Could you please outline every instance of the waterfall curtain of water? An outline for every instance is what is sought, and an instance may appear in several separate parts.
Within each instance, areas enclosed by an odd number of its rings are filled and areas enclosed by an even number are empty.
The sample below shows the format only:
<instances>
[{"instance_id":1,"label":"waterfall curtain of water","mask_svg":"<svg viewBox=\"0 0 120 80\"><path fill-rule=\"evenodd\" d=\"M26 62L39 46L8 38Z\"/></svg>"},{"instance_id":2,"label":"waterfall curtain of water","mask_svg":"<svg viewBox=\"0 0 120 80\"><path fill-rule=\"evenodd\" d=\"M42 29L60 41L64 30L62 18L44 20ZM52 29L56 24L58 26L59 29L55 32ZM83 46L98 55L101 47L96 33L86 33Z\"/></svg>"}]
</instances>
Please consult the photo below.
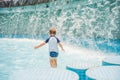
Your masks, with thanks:
<instances>
[{"instance_id":1,"label":"waterfall curtain of water","mask_svg":"<svg viewBox=\"0 0 120 80\"><path fill-rule=\"evenodd\" d=\"M21 35L25 37L29 35L29 38L35 38L38 36L41 38L46 38L48 34L48 29L53 26L57 28L57 35L64 41L69 43L74 44L78 46L82 46L86 47L93 48L97 49L98 47L96 46L100 45L103 47L104 46L107 44L109 46L115 46L114 48L116 49L116 43L111 43L111 39L112 40L120 39L120 35L119 37L120 31L120 27L119 29L120 21L120 15L119 17L120 9L120 1L114 0L78 0L74 1L70 0L60 0L56 1L53 1L49 3L40 4L38 5L26 6L18 7L4 8L0 8L0 32L1 36L7 37L11 37L21 36ZM105 43L105 45L103 45L101 44Z\"/></svg>"}]
</instances>

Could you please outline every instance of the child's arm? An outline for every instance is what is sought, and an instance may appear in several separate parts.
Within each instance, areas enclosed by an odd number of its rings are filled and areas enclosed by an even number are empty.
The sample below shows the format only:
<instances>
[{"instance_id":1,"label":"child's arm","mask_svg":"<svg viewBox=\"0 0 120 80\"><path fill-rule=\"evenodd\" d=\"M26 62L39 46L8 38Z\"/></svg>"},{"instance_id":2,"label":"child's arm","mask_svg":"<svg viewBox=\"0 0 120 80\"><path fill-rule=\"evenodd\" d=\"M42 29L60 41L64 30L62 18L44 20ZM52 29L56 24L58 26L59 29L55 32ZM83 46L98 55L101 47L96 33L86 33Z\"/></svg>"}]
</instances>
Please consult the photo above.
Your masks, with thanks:
<instances>
[{"instance_id":1,"label":"child's arm","mask_svg":"<svg viewBox=\"0 0 120 80\"><path fill-rule=\"evenodd\" d=\"M62 50L65 51L61 43L60 42L58 43Z\"/></svg>"},{"instance_id":2,"label":"child's arm","mask_svg":"<svg viewBox=\"0 0 120 80\"><path fill-rule=\"evenodd\" d=\"M41 47L47 43L43 42L38 45L33 48L36 49L40 47Z\"/></svg>"}]
</instances>

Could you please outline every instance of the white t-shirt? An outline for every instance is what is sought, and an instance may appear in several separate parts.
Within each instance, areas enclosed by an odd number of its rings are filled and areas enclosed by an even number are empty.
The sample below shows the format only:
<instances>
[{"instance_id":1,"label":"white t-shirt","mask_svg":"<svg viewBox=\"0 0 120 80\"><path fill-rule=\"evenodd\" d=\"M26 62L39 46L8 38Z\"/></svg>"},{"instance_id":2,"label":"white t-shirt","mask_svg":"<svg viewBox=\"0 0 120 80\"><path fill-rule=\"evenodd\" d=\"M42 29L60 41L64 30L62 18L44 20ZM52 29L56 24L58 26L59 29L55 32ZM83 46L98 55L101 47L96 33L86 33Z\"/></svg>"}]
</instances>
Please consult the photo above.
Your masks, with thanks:
<instances>
[{"instance_id":1,"label":"white t-shirt","mask_svg":"<svg viewBox=\"0 0 120 80\"><path fill-rule=\"evenodd\" d=\"M60 41L57 37L53 36L54 37L49 37L45 42L49 44L49 52L57 52L58 54L58 44Z\"/></svg>"}]
</instances>

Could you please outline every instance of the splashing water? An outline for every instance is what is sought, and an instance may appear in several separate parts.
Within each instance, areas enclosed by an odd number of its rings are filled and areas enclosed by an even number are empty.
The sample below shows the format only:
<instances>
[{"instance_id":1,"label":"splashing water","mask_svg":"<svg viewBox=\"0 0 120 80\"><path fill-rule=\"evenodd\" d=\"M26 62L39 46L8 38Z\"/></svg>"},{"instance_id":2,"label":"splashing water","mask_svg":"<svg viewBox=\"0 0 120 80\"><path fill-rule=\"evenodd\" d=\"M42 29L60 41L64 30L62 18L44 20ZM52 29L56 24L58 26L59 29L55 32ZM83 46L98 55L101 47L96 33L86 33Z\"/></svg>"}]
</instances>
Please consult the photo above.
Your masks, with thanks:
<instances>
[{"instance_id":1,"label":"splashing water","mask_svg":"<svg viewBox=\"0 0 120 80\"><path fill-rule=\"evenodd\" d=\"M87 48L101 50L105 51L112 52L120 53L119 47L120 41L120 35L119 37L120 31L119 24L120 18L119 14L120 12L120 2L116 0L88 0L74 1L70 0L66 1L62 0L64 1L54 1L49 3L36 5L32 6L28 6L9 8L0 8L0 36L10 38L17 37L34 38L38 38L43 39L47 37L48 33L48 29L52 26L56 27L57 29L57 35L65 42L74 45Z\"/></svg>"}]
</instances>

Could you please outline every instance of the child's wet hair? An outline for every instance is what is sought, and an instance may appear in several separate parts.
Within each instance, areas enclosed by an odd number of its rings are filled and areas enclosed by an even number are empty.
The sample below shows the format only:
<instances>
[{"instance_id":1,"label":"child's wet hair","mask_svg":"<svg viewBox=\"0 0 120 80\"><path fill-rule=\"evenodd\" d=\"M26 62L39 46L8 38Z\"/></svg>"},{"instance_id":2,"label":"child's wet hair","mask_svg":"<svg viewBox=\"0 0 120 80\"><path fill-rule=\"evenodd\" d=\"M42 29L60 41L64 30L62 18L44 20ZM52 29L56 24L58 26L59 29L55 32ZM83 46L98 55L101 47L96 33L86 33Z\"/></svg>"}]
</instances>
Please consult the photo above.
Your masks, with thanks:
<instances>
[{"instance_id":1,"label":"child's wet hair","mask_svg":"<svg viewBox=\"0 0 120 80\"><path fill-rule=\"evenodd\" d=\"M55 28L51 28L49 31L50 34L56 34L56 29Z\"/></svg>"}]
</instances>

